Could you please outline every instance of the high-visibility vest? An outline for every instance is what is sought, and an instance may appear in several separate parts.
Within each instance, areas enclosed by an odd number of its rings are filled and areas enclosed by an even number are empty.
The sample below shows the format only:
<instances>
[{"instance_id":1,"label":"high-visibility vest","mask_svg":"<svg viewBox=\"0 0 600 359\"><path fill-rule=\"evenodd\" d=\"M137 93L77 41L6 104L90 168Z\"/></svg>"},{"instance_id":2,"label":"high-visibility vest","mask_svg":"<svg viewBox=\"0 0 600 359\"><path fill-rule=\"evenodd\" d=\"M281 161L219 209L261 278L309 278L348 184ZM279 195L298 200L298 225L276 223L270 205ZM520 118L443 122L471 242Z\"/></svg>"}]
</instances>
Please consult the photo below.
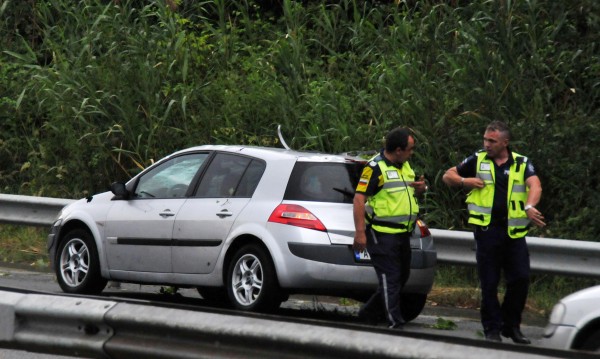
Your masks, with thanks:
<instances>
[{"instance_id":1,"label":"high-visibility vest","mask_svg":"<svg viewBox=\"0 0 600 359\"><path fill-rule=\"evenodd\" d=\"M507 200L508 212L508 233L511 238L518 238L527 235L529 221L525 208L527 196L529 190L525 183L524 175L527 164L527 157L512 152L513 161L509 171ZM492 160L486 157L486 152L481 151L477 155L477 172L476 176L484 181L485 186L481 189L477 188L471 190L466 199L469 213L469 218L468 222L480 226L486 226L490 224L495 188L495 175L494 164Z\"/></svg>"},{"instance_id":2,"label":"high-visibility vest","mask_svg":"<svg viewBox=\"0 0 600 359\"><path fill-rule=\"evenodd\" d=\"M404 162L401 168L387 165L379 154L371 160L376 161L382 173L383 181L383 186L381 190L373 196L369 198L366 204L366 221L370 224L372 228L380 232L387 233L402 233L412 231L418 215L419 209L417 201L415 197L415 189L408 185L415 181L415 174L408 162Z\"/></svg>"}]
</instances>

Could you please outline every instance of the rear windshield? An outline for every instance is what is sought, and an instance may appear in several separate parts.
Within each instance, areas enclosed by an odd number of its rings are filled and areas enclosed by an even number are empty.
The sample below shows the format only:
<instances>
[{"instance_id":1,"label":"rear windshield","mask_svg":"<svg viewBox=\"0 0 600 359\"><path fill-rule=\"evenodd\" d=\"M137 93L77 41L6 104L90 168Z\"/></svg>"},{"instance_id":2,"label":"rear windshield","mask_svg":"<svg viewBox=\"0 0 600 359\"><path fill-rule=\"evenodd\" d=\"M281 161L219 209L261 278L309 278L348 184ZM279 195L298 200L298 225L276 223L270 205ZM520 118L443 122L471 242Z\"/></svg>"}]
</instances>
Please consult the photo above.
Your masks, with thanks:
<instances>
[{"instance_id":1,"label":"rear windshield","mask_svg":"<svg viewBox=\"0 0 600 359\"><path fill-rule=\"evenodd\" d=\"M304 162L297 162L292 172L284 197L286 200L309 201L314 201L338 203L352 203L356 186L362 170L363 164L357 163L326 163Z\"/></svg>"}]
</instances>

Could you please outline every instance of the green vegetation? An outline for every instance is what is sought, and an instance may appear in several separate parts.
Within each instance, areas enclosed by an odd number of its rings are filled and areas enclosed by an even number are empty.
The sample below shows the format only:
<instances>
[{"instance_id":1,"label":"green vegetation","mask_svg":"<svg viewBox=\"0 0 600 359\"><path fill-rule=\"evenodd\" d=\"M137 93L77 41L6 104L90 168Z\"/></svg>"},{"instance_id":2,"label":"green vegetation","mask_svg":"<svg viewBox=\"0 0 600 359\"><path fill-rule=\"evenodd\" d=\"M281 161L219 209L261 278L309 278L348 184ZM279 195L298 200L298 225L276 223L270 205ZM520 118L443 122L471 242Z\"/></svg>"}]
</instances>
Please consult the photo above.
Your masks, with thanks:
<instances>
[{"instance_id":1,"label":"green vegetation","mask_svg":"<svg viewBox=\"0 0 600 359\"><path fill-rule=\"evenodd\" d=\"M597 241L600 236L600 199L599 114L600 92L600 4L597 0L460 1L386 1L346 0L330 1L208 0L112 0L34 0L26 1L0 0L0 193L76 198L106 190L111 182L126 179L175 149L201 144L242 144L279 146L275 127L281 123L286 141L295 149L335 152L377 149L385 133L396 125L408 125L417 132L418 148L413 162L417 172L426 174L431 190L427 198L425 219L432 228L466 229L464 193L449 189L440 180L444 171L481 146L483 128L491 119L507 120L514 132L513 149L530 157L542 178L544 194L540 207L550 225L532 232L533 236ZM29 249L12 250L2 229L2 250L30 262ZM532 285L551 289L570 285L540 276ZM44 249L39 243L30 248Z\"/></svg>"},{"instance_id":2,"label":"green vegetation","mask_svg":"<svg viewBox=\"0 0 600 359\"><path fill-rule=\"evenodd\" d=\"M0 262L23 265L43 270L49 267L48 258L46 248L46 238L49 229L43 228L6 225L0 225Z\"/></svg>"},{"instance_id":3,"label":"green vegetation","mask_svg":"<svg viewBox=\"0 0 600 359\"><path fill-rule=\"evenodd\" d=\"M432 327L432 328L442 330L453 330L457 329L457 327L456 323L450 320L439 317L438 317L436 322Z\"/></svg>"},{"instance_id":4,"label":"green vegetation","mask_svg":"<svg viewBox=\"0 0 600 359\"><path fill-rule=\"evenodd\" d=\"M462 267L440 264L437 270L433 289L428 299L430 305L453 306L459 308L479 308L481 299L476 268L472 267ZM582 289L600 284L600 280L589 278L580 278L550 275L546 274L536 274L531 277L528 301L526 305L526 312L533 316L542 317L547 317L558 300L567 295ZM503 295L505 289L502 283L499 289L499 296Z\"/></svg>"}]
</instances>

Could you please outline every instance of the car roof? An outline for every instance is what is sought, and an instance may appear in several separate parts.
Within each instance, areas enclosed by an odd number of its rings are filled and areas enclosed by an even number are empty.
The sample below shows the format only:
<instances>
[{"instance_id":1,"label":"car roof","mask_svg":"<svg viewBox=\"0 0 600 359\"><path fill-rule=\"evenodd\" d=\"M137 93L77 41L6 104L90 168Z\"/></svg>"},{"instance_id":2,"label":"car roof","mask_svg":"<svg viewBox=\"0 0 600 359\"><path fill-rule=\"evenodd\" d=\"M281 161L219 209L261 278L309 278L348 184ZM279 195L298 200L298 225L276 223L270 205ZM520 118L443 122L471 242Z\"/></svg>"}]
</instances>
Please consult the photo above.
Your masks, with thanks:
<instances>
[{"instance_id":1,"label":"car roof","mask_svg":"<svg viewBox=\"0 0 600 359\"><path fill-rule=\"evenodd\" d=\"M347 154L330 154L314 152L306 152L270 147L251 146L239 145L202 145L188 148L174 153L171 155L177 155L190 152L203 151L216 151L234 153L244 154L249 156L261 158L265 160L294 159L298 161L317 162L365 162L365 159Z\"/></svg>"}]
</instances>

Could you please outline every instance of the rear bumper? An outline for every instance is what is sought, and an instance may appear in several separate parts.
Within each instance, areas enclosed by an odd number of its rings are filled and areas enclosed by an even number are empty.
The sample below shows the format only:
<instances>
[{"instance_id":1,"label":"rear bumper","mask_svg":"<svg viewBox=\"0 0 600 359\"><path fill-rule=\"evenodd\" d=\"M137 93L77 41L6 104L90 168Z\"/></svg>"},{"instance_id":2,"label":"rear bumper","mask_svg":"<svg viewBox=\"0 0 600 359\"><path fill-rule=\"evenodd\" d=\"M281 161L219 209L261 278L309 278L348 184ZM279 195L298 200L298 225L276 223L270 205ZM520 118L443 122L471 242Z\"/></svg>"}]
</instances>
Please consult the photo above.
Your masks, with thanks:
<instances>
[{"instance_id":1,"label":"rear bumper","mask_svg":"<svg viewBox=\"0 0 600 359\"><path fill-rule=\"evenodd\" d=\"M288 243L289 250L294 255L301 258L313 261L337 265L367 266L372 267L370 263L359 262L355 261L354 254L351 246L345 245L327 245L296 243ZM437 259L437 252L433 250L428 250L412 249L411 269L424 269L436 267Z\"/></svg>"},{"instance_id":2,"label":"rear bumper","mask_svg":"<svg viewBox=\"0 0 600 359\"><path fill-rule=\"evenodd\" d=\"M346 290L359 291L371 291L377 289L378 283L375 271L371 263L355 262L353 249L348 245L323 245L300 243L288 243L288 248L292 255L287 265L296 268L279 278L281 287L309 288L320 289L324 292L335 293ZM410 277L404 288L404 292L411 293L428 294L433 284L437 255L436 251L430 250L425 251L413 249L412 256Z\"/></svg>"}]
</instances>

